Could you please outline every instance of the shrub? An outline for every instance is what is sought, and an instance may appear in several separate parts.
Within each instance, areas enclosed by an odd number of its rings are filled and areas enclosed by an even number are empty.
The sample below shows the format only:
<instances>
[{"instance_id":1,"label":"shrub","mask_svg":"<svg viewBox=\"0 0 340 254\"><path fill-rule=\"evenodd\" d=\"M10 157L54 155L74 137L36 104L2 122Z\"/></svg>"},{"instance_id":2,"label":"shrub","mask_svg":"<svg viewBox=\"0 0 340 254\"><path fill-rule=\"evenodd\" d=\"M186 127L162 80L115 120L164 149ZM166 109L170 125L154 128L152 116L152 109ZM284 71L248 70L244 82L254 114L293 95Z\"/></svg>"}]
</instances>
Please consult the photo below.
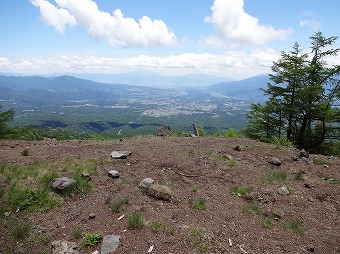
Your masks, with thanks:
<instances>
[{"instance_id":1,"label":"shrub","mask_svg":"<svg viewBox=\"0 0 340 254\"><path fill-rule=\"evenodd\" d=\"M246 208L245 210L248 214L249 213L260 215L263 214L263 210L260 204L256 203L251 203L253 204L249 204Z\"/></svg>"},{"instance_id":2,"label":"shrub","mask_svg":"<svg viewBox=\"0 0 340 254\"><path fill-rule=\"evenodd\" d=\"M31 224L27 223L19 223L21 224L16 224L13 228L11 234L14 238L18 240L22 240L28 238L29 235L32 227L31 228Z\"/></svg>"}]
</instances>

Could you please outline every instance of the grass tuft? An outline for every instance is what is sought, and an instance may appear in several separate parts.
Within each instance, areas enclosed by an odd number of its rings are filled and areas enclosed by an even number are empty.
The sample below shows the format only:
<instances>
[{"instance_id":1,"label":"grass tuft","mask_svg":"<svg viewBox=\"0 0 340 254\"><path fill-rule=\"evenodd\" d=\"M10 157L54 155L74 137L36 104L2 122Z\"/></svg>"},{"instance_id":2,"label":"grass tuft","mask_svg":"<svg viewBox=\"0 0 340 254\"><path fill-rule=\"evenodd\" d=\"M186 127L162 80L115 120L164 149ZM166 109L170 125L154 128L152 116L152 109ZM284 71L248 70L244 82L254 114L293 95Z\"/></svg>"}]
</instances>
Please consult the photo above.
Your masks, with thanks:
<instances>
[{"instance_id":1,"label":"grass tuft","mask_svg":"<svg viewBox=\"0 0 340 254\"><path fill-rule=\"evenodd\" d=\"M190 228L190 231L186 239L187 242L195 246L196 249L201 253L205 253L209 252L210 248L210 244L208 241L208 231L204 227L194 226Z\"/></svg>"},{"instance_id":2,"label":"grass tuft","mask_svg":"<svg viewBox=\"0 0 340 254\"><path fill-rule=\"evenodd\" d=\"M231 194L237 196L237 197L241 197L248 194L252 192L252 188L251 187L243 186L233 186L230 190Z\"/></svg>"},{"instance_id":3,"label":"grass tuft","mask_svg":"<svg viewBox=\"0 0 340 254\"><path fill-rule=\"evenodd\" d=\"M190 207L196 209L201 210L205 210L207 208L207 204L206 199L202 198L198 198L196 199L190 199L189 202Z\"/></svg>"},{"instance_id":4,"label":"grass tuft","mask_svg":"<svg viewBox=\"0 0 340 254\"><path fill-rule=\"evenodd\" d=\"M137 213L133 213L128 219L127 224L128 224L128 228L131 229L139 229L143 227L144 227L144 219L141 214Z\"/></svg>"}]
</instances>

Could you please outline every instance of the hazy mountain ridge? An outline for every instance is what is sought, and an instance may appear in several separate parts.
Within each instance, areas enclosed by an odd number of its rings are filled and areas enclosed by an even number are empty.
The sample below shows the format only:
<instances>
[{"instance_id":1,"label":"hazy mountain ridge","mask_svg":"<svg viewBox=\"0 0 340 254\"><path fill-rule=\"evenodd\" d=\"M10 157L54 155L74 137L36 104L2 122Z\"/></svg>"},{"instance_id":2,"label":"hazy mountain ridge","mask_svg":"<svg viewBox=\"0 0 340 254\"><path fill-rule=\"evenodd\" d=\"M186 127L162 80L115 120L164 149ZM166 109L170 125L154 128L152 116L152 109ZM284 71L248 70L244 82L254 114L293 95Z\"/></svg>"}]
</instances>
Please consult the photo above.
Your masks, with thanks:
<instances>
[{"instance_id":1,"label":"hazy mountain ridge","mask_svg":"<svg viewBox=\"0 0 340 254\"><path fill-rule=\"evenodd\" d=\"M201 123L212 132L229 128L244 128L246 117L250 103L256 102L264 98L258 87L264 87L267 81L266 76L258 76L242 81L235 81L217 84L206 87L161 88L119 84L110 84L97 82L64 75L56 77L26 76L27 77L0 76L0 102L6 108L14 107L16 114L13 124L47 127L59 127L77 131L118 132L123 125L127 131L142 129L146 126L154 129L158 126L167 123L178 129L191 128L193 122ZM120 123L112 128L111 122ZM132 123L137 124L137 128L131 128Z\"/></svg>"}]
</instances>

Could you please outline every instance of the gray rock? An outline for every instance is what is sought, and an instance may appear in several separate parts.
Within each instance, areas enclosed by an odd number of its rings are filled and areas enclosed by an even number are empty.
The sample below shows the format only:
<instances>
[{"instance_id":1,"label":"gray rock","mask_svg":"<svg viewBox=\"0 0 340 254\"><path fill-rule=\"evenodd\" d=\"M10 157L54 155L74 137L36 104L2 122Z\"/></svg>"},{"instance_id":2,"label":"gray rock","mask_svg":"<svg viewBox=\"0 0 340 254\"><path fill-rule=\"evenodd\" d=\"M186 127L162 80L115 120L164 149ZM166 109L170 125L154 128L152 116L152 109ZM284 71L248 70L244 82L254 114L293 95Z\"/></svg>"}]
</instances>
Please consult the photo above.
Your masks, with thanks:
<instances>
[{"instance_id":1,"label":"gray rock","mask_svg":"<svg viewBox=\"0 0 340 254\"><path fill-rule=\"evenodd\" d=\"M171 129L169 125L164 125L163 127L158 130L157 135L158 136L170 136L171 132Z\"/></svg>"},{"instance_id":2,"label":"gray rock","mask_svg":"<svg viewBox=\"0 0 340 254\"><path fill-rule=\"evenodd\" d=\"M118 171L114 170L110 170L108 173L108 176L111 178L119 178L120 177L120 173Z\"/></svg>"},{"instance_id":3,"label":"gray rock","mask_svg":"<svg viewBox=\"0 0 340 254\"><path fill-rule=\"evenodd\" d=\"M52 243L52 253L55 254L80 254L80 246L73 242L71 242L64 240L58 240L53 242Z\"/></svg>"},{"instance_id":4,"label":"gray rock","mask_svg":"<svg viewBox=\"0 0 340 254\"><path fill-rule=\"evenodd\" d=\"M282 160L277 159L279 158L274 157L272 158L268 161L268 162L273 165L278 166L280 166L282 162L280 161Z\"/></svg>"},{"instance_id":5,"label":"gray rock","mask_svg":"<svg viewBox=\"0 0 340 254\"><path fill-rule=\"evenodd\" d=\"M119 245L120 236L118 235L106 235L108 236L104 236L102 243L101 250L101 254L112 254L115 252Z\"/></svg>"},{"instance_id":6,"label":"gray rock","mask_svg":"<svg viewBox=\"0 0 340 254\"><path fill-rule=\"evenodd\" d=\"M52 182L52 188L56 190L63 190L71 186L77 182L73 179L66 177L62 177L60 178L55 178Z\"/></svg>"},{"instance_id":7,"label":"gray rock","mask_svg":"<svg viewBox=\"0 0 340 254\"><path fill-rule=\"evenodd\" d=\"M154 180L150 178L146 178L142 180L139 185L139 188L144 189L149 189L150 187L154 182Z\"/></svg>"},{"instance_id":8,"label":"gray rock","mask_svg":"<svg viewBox=\"0 0 340 254\"><path fill-rule=\"evenodd\" d=\"M127 157L131 155L131 152L129 151L114 151L111 153L111 157L115 159L127 159Z\"/></svg>"},{"instance_id":9,"label":"gray rock","mask_svg":"<svg viewBox=\"0 0 340 254\"><path fill-rule=\"evenodd\" d=\"M278 189L278 194L283 195L289 195L290 193L287 187L285 186L282 187Z\"/></svg>"},{"instance_id":10,"label":"gray rock","mask_svg":"<svg viewBox=\"0 0 340 254\"><path fill-rule=\"evenodd\" d=\"M91 176L87 171L83 171L81 174L81 177L89 181L91 181Z\"/></svg>"},{"instance_id":11,"label":"gray rock","mask_svg":"<svg viewBox=\"0 0 340 254\"><path fill-rule=\"evenodd\" d=\"M89 215L89 219L95 219L96 215L94 213L90 213Z\"/></svg>"},{"instance_id":12,"label":"gray rock","mask_svg":"<svg viewBox=\"0 0 340 254\"><path fill-rule=\"evenodd\" d=\"M300 152L299 157L302 158L309 158L309 155L307 151L304 150L306 149L302 149Z\"/></svg>"}]
</instances>

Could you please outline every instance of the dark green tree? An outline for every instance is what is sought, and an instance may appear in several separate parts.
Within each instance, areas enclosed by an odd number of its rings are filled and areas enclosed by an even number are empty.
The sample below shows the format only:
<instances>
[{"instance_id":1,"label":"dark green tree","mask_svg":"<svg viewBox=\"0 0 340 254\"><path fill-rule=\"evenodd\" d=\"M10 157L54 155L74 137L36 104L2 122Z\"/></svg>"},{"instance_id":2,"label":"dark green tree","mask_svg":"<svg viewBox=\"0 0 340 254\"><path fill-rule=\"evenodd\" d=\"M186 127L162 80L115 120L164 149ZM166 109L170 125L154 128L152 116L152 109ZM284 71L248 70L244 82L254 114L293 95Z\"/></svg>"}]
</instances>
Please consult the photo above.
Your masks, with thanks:
<instances>
[{"instance_id":1,"label":"dark green tree","mask_svg":"<svg viewBox=\"0 0 340 254\"><path fill-rule=\"evenodd\" d=\"M0 103L0 139L3 139L7 137L7 135L11 133L11 130L8 125L9 121L10 121L13 119L14 115L14 110L13 108L6 111L1 112L1 111L3 107Z\"/></svg>"},{"instance_id":2,"label":"dark green tree","mask_svg":"<svg viewBox=\"0 0 340 254\"><path fill-rule=\"evenodd\" d=\"M326 57L338 55L340 48L332 48L338 37L324 37L321 32L317 32L310 37L311 41L311 52L308 54L303 54L298 43L295 43L291 52L281 52L281 58L273 64L269 82L264 90L264 94L268 96L268 100L264 105L254 104L248 116L249 123L246 132L250 137L263 138L282 138L284 137L293 142L300 148L305 148L309 149L322 146L327 141L333 138L339 140L337 123L339 122L340 65L329 66L326 61Z\"/></svg>"}]
</instances>

